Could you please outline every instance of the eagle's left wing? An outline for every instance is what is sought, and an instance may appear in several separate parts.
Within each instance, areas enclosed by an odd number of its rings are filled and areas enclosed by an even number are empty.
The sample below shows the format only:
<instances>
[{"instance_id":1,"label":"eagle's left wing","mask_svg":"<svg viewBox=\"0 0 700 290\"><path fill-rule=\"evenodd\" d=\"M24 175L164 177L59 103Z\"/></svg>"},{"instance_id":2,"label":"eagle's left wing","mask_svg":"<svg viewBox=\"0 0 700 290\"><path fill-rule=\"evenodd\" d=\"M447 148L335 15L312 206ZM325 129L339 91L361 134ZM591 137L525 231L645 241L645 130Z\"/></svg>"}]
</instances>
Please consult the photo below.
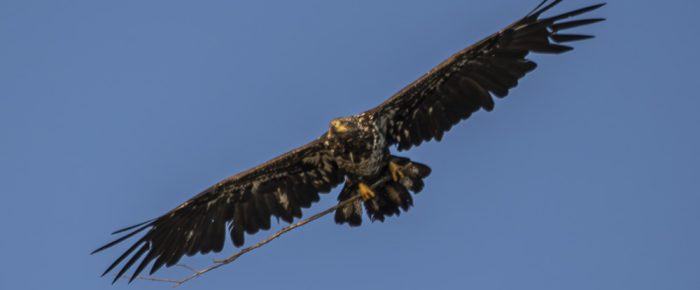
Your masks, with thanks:
<instances>
[{"instance_id":1,"label":"eagle's left wing","mask_svg":"<svg viewBox=\"0 0 700 290\"><path fill-rule=\"evenodd\" d=\"M141 258L139 265L131 276L131 280L138 276L151 261L155 260L150 272L152 274L164 265L169 266L176 264L183 255L193 255L197 253L220 252L224 246L227 224L233 244L240 247L244 241L244 232L251 234L261 229L270 229L270 216L275 216L291 223L295 217L301 218L301 208L307 208L314 202L319 200L318 192L328 192L344 180L344 173L327 154L321 138L242 173L230 177L214 185L160 217L146 222L117 231L113 234L125 233L123 236L97 249L93 253L107 249L145 230L147 232L109 266L103 275L108 273L128 257L131 256L117 274L114 281L118 279Z\"/></svg>"},{"instance_id":2,"label":"eagle's left wing","mask_svg":"<svg viewBox=\"0 0 700 290\"><path fill-rule=\"evenodd\" d=\"M482 108L490 112L494 107L492 96L505 97L524 75L536 68L536 64L525 57L531 52L548 53L560 53L568 51L573 47L558 44L567 42L591 38L593 36L560 33L567 29L594 23L605 19L593 18L567 21L563 20L597 9L605 4L590 6L547 18L539 18L543 13L560 2L545 0L528 15L500 31L457 53L374 109L365 113L374 115L382 123L389 142L398 145L398 150L405 150L431 139L441 140L444 133L461 120L466 119L474 112Z\"/></svg>"}]
</instances>

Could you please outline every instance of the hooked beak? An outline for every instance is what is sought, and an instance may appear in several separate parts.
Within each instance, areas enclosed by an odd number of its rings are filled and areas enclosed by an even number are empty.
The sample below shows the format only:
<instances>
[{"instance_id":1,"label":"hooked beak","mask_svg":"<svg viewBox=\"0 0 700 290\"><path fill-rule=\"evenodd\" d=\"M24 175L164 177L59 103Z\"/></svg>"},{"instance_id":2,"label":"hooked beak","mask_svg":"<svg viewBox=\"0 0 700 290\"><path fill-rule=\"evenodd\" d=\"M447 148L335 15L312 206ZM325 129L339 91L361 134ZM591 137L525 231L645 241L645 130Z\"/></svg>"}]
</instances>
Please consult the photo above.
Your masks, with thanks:
<instances>
[{"instance_id":1,"label":"hooked beak","mask_svg":"<svg viewBox=\"0 0 700 290\"><path fill-rule=\"evenodd\" d=\"M342 133L346 132L349 130L347 126L343 125L340 121L336 120L333 120L331 123L332 128L333 126L333 131L335 132Z\"/></svg>"}]
</instances>

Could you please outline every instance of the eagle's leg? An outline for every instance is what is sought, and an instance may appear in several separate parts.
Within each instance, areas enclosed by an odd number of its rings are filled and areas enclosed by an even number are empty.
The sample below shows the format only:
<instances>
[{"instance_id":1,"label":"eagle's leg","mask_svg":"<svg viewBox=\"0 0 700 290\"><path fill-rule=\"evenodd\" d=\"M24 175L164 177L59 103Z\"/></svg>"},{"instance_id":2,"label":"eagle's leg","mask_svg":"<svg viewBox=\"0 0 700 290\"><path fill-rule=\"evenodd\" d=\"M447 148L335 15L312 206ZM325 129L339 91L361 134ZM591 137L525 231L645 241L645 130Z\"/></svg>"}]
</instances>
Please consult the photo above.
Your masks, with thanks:
<instances>
[{"instance_id":1,"label":"eagle's leg","mask_svg":"<svg viewBox=\"0 0 700 290\"><path fill-rule=\"evenodd\" d=\"M339 203L361 193L363 200L354 202L336 210L335 217L335 222L339 224L347 223L351 226L359 226L362 222L362 209L365 208L369 217L373 221L382 221L388 216L398 215L402 211L406 211L414 204L410 192L417 193L423 189L424 184L423 179L429 175L431 170L428 166L411 160L407 158L391 155L387 164L380 172L378 176L364 179L357 178L353 179L348 179L338 197Z\"/></svg>"},{"instance_id":2,"label":"eagle's leg","mask_svg":"<svg viewBox=\"0 0 700 290\"><path fill-rule=\"evenodd\" d=\"M363 200L366 201L371 199L375 197L376 195L372 188L363 182L358 183L358 190Z\"/></svg>"},{"instance_id":3,"label":"eagle's leg","mask_svg":"<svg viewBox=\"0 0 700 290\"><path fill-rule=\"evenodd\" d=\"M403 166L402 166L397 163L393 161L389 161L388 167L391 177L394 182L398 182L406 176L403 172Z\"/></svg>"}]
</instances>

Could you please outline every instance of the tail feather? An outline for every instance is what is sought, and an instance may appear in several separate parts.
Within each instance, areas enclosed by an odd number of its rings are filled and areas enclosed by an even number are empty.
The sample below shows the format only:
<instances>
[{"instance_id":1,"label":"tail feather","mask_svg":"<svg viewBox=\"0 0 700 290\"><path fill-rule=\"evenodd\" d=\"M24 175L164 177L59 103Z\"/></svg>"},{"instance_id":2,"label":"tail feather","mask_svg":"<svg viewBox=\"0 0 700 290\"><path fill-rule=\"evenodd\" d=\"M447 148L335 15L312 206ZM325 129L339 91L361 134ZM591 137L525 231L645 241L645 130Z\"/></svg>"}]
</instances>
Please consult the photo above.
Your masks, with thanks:
<instances>
[{"instance_id":1,"label":"tail feather","mask_svg":"<svg viewBox=\"0 0 700 290\"><path fill-rule=\"evenodd\" d=\"M348 223L351 227L360 226L362 223L362 204L360 200L356 200L356 201L344 207L338 208L335 213L335 221L337 224L341 224ZM355 186L350 186L346 183L344 187L338 197L339 202L343 202L345 200L350 198L356 194L356 190Z\"/></svg>"}]
</instances>

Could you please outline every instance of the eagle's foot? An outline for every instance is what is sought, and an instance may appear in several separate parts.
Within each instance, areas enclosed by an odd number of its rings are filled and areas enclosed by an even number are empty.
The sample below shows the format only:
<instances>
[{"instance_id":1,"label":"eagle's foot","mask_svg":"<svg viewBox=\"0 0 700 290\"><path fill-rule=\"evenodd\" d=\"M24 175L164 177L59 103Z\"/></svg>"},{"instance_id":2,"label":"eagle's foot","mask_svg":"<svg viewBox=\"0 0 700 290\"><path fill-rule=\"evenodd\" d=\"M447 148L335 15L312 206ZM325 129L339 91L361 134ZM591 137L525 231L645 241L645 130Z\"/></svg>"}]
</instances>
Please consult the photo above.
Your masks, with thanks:
<instances>
[{"instance_id":1,"label":"eagle's foot","mask_svg":"<svg viewBox=\"0 0 700 290\"><path fill-rule=\"evenodd\" d=\"M405 177L402 166L392 161L390 161L388 165L388 168L391 175L392 180L396 182L398 182Z\"/></svg>"},{"instance_id":2,"label":"eagle's foot","mask_svg":"<svg viewBox=\"0 0 700 290\"><path fill-rule=\"evenodd\" d=\"M371 199L375 197L376 194L375 193L371 188L371 187L367 185L363 182L360 182L358 186L358 190L363 200L366 201Z\"/></svg>"}]
</instances>

